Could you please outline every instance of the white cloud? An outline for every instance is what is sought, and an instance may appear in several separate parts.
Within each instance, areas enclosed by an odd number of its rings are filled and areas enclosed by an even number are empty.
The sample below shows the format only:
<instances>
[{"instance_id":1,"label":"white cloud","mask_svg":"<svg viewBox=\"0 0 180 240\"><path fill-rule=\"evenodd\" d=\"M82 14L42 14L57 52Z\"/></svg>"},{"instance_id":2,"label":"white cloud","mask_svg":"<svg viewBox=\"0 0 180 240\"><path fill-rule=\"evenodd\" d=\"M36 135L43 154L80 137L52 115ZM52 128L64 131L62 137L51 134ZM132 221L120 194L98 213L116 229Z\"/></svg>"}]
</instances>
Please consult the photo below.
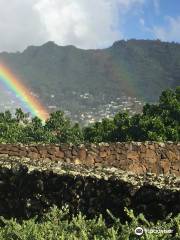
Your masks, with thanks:
<instances>
[{"instance_id":1,"label":"white cloud","mask_svg":"<svg viewBox=\"0 0 180 240\"><path fill-rule=\"evenodd\" d=\"M41 0L34 6L39 13L40 19L41 17L41 22L46 28L49 38L62 45L71 44L84 48L90 48L99 47L103 45L106 45L113 41L122 37L122 35L118 28L118 12L116 9L114 4L110 3L110 1L99 1L95 0L87 1L81 0L75 1L67 0L65 1L61 0L53 1Z\"/></svg>"},{"instance_id":2,"label":"white cloud","mask_svg":"<svg viewBox=\"0 0 180 240\"><path fill-rule=\"evenodd\" d=\"M1 37L0 46L0 51L6 50L11 51L22 50L28 45L36 44L35 45L41 44L49 40L52 40L61 45L73 44L81 48L96 48L108 46L115 40L123 38L123 34L121 30L121 27L125 20L125 15L136 6L143 4L145 0L64 0L10 0L8 1L0 0L0 33Z\"/></svg>"},{"instance_id":3,"label":"white cloud","mask_svg":"<svg viewBox=\"0 0 180 240\"><path fill-rule=\"evenodd\" d=\"M24 49L27 45L34 44L38 44L42 42L46 35L45 30L41 24L39 16L33 9L33 4L35 4L35 0L28 0L24 1L16 0L10 0L8 1L0 0L0 36L0 51L13 51L20 50Z\"/></svg>"},{"instance_id":4,"label":"white cloud","mask_svg":"<svg viewBox=\"0 0 180 240\"><path fill-rule=\"evenodd\" d=\"M176 18L174 18L169 16L167 17L166 18L167 24L166 24L163 26L154 26L152 30L152 32L156 38L157 38L164 41L180 41L180 16Z\"/></svg>"},{"instance_id":5,"label":"white cloud","mask_svg":"<svg viewBox=\"0 0 180 240\"><path fill-rule=\"evenodd\" d=\"M44 24L51 40L54 40L58 43L64 45L69 44L73 44L79 47L84 48L95 48L107 46L114 41L119 39L123 37L123 34L120 29L120 25L122 24L122 20L123 14L129 10L135 3L141 3L144 1L142 0L93 0L89 1L81 0L76 1L72 0L56 0L52 1L46 0L39 0L35 6L35 9L38 11L41 18L42 24Z\"/></svg>"}]
</instances>

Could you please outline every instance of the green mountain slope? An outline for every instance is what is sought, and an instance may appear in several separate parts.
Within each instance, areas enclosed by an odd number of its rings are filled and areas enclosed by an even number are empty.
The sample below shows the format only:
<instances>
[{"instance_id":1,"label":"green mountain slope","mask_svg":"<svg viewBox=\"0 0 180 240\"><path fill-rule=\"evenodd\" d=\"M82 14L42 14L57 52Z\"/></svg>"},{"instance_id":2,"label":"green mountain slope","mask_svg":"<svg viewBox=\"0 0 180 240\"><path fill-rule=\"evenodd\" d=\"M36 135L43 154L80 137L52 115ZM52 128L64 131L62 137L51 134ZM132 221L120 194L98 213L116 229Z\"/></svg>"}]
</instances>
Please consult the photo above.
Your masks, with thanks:
<instances>
[{"instance_id":1,"label":"green mountain slope","mask_svg":"<svg viewBox=\"0 0 180 240\"><path fill-rule=\"evenodd\" d=\"M180 84L180 44L146 40L130 40L115 42L112 46L106 49L96 50L85 50L79 49L73 46L59 46L52 42L49 42L41 46L31 46L21 53L0 53L0 60L9 66L15 73L18 76L34 91L38 94L45 104L55 104L59 106L63 105L65 107L71 104L77 105L76 101L71 102L72 100L71 96L73 91L79 93L88 92L92 94L98 103L98 97L103 95L107 97L116 96L118 97L123 95L130 96L136 96L147 101L156 101L162 90L168 87L174 87ZM55 94L55 98L51 99L50 96Z\"/></svg>"}]
</instances>

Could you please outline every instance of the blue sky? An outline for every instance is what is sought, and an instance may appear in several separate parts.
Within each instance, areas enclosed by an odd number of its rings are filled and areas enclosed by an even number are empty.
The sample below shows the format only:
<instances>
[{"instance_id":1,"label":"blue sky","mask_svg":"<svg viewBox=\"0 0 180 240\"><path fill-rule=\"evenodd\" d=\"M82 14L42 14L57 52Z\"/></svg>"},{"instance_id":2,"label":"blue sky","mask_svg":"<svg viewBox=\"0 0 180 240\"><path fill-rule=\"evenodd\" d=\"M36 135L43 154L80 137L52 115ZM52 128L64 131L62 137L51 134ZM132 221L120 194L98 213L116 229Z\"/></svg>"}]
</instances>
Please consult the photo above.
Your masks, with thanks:
<instances>
[{"instance_id":1,"label":"blue sky","mask_svg":"<svg viewBox=\"0 0 180 240\"><path fill-rule=\"evenodd\" d=\"M53 41L60 45L74 45L77 47L85 49L94 48L102 48L110 46L117 40L134 38L139 39L159 39L163 41L169 41L180 42L180 0L25 0L11 0L11 5L8 1L0 0L0 34L1 38L0 45L0 51L8 51L13 52L18 51L22 51L30 45L41 45L48 41Z\"/></svg>"},{"instance_id":2,"label":"blue sky","mask_svg":"<svg viewBox=\"0 0 180 240\"><path fill-rule=\"evenodd\" d=\"M131 38L144 39L156 39L158 38L165 41L175 41L180 42L180 0L144 0L143 3L133 7L131 14L130 12L125 15L125 20L123 26L120 26L123 36L127 39Z\"/></svg>"}]
</instances>

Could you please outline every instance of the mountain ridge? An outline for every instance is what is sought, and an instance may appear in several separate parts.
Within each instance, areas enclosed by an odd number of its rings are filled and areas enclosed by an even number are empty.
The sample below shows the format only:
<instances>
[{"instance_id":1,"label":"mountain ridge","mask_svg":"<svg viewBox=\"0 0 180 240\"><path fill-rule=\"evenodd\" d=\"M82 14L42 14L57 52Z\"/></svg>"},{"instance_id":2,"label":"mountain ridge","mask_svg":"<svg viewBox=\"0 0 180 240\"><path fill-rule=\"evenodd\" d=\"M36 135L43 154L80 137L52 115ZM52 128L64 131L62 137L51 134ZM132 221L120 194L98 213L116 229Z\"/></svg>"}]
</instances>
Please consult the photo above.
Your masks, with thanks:
<instances>
[{"instance_id":1,"label":"mountain ridge","mask_svg":"<svg viewBox=\"0 0 180 240\"><path fill-rule=\"evenodd\" d=\"M34 47L32 48L37 48L47 46L53 46L65 48L70 47L78 49L78 50L87 51L105 50L119 45L119 44L132 43L134 42L142 44L145 43L158 43L171 45L171 44L175 45L180 46L180 44L179 42L171 41L172 42L166 41L162 41L158 39L155 40L151 39L129 39L125 40L124 39L120 40L117 40L113 42L110 46L102 48L81 48L76 46L72 44L64 45L58 44L54 41L49 40L49 41L42 43L44 44L36 45L31 45L27 46L24 50L20 51L11 52L7 51L1 51L0 54L5 53L9 54L13 54L20 53L20 54L27 50L29 48Z\"/></svg>"},{"instance_id":2,"label":"mountain ridge","mask_svg":"<svg viewBox=\"0 0 180 240\"><path fill-rule=\"evenodd\" d=\"M87 106L95 107L99 106L104 98L109 99L116 97L128 96L137 98L147 102L153 102L157 100L162 90L169 87L173 88L180 84L180 44L176 43L162 42L158 40L138 40L132 39L127 41L123 40L114 42L110 47L103 49L80 49L72 45L64 46L60 46L52 41L50 41L40 46L29 46L23 52L11 53L0 53L0 60L8 66L33 92L37 93L44 104L49 105L56 105L58 108L78 111L82 106L85 110ZM74 98L73 91L78 96L84 93L89 93L92 97L91 101Z\"/></svg>"}]
</instances>

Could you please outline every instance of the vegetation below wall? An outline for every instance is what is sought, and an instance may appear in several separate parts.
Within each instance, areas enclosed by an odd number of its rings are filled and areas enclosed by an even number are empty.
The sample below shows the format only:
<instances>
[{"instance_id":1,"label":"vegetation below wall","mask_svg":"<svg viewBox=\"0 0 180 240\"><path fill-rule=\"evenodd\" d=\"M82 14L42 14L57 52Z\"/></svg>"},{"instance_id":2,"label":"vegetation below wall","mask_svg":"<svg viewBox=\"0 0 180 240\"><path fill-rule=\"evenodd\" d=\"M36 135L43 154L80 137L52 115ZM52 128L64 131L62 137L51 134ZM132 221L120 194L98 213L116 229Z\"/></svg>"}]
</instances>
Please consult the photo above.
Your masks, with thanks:
<instances>
[{"instance_id":1,"label":"vegetation below wall","mask_svg":"<svg viewBox=\"0 0 180 240\"><path fill-rule=\"evenodd\" d=\"M78 124L72 124L69 119L64 116L63 112L59 111L52 113L44 125L39 118L35 117L30 120L29 122L27 114L23 113L21 109L17 109L15 117L13 117L9 111L0 114L0 142L3 143L70 143L77 144L85 142L102 142L135 141L180 141L180 87L177 87L174 91L170 89L162 92L158 104L147 104L144 106L142 114L136 114L131 117L126 113L119 113L112 119L103 119L102 121L81 129Z\"/></svg>"},{"instance_id":2,"label":"vegetation below wall","mask_svg":"<svg viewBox=\"0 0 180 240\"><path fill-rule=\"evenodd\" d=\"M152 174L142 175L137 175L111 168L96 169L71 165L64 165L52 169L44 166L33 166L33 161L31 166L6 164L0 168L0 239L5 240L53 240L58 239L71 240L87 240L91 239L98 240L124 240L131 239L135 240L140 238L135 233L136 227L141 227L145 230L140 239L149 240L154 240L158 239L169 240L178 240L180 235L180 214L179 203L180 197L179 180L173 176L157 176ZM151 233L147 231L157 231L161 232Z\"/></svg>"},{"instance_id":3,"label":"vegetation below wall","mask_svg":"<svg viewBox=\"0 0 180 240\"><path fill-rule=\"evenodd\" d=\"M141 237L142 240L155 240L159 239L164 240L178 240L180 235L180 215L172 218L168 217L162 221L159 221L155 224L146 220L142 213L136 217L134 216L133 211L129 211L126 209L127 214L129 217L129 222L121 223L119 219L114 217L109 211L109 214L112 219L112 223L108 226L105 222L101 215L97 216L93 219L87 219L84 215L80 213L76 216L69 220L68 215L68 208L66 207L61 210L55 207L50 210L50 212L44 215L41 221L37 222L36 218L27 221L23 221L20 225L15 219L7 220L3 218L0 219L0 239L3 240L11 239L12 240L51 240L59 239L68 240L87 240L91 239L98 240L128 240L126 239L138 240L140 237L135 234L135 229L138 227L142 227L144 231L143 235ZM146 229L151 231L156 230L162 231L158 233L151 233L145 232L145 228ZM163 230L168 231L163 233Z\"/></svg>"}]
</instances>

